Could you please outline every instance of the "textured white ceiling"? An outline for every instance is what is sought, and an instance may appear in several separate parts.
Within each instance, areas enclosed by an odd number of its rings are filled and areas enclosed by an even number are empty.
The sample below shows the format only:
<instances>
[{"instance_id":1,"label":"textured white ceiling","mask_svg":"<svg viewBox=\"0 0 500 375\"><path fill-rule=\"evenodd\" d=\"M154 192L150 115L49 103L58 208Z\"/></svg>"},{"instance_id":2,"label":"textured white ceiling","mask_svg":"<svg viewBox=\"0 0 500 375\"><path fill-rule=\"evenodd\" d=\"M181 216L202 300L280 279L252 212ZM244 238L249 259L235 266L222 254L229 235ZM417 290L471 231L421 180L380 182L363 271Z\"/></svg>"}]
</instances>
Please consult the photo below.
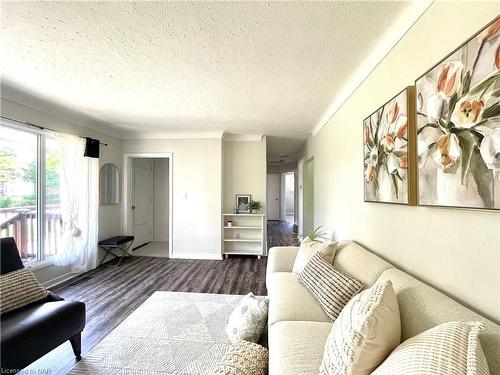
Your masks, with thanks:
<instances>
[{"instance_id":1,"label":"textured white ceiling","mask_svg":"<svg viewBox=\"0 0 500 375\"><path fill-rule=\"evenodd\" d=\"M304 139L318 123L340 91L369 53L411 3L405 2L366 2L41 2L1 2L1 75L9 87L32 93L51 103L71 109L113 126L122 138L158 136L163 133L205 133L226 131L239 134L259 134Z\"/></svg>"}]
</instances>

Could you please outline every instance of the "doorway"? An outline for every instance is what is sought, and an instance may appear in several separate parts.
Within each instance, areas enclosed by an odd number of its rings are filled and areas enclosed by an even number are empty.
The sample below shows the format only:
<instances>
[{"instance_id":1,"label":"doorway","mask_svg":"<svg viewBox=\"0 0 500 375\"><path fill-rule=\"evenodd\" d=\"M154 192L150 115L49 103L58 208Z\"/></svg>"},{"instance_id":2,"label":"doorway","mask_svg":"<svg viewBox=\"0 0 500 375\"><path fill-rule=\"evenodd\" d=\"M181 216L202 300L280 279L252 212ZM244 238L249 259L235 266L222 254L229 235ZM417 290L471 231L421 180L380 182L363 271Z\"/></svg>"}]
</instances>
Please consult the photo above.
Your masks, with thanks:
<instances>
[{"instance_id":1,"label":"doorway","mask_svg":"<svg viewBox=\"0 0 500 375\"><path fill-rule=\"evenodd\" d=\"M302 229L304 234L310 234L314 229L314 159L312 158L303 163L303 227Z\"/></svg>"},{"instance_id":2,"label":"doorway","mask_svg":"<svg viewBox=\"0 0 500 375\"><path fill-rule=\"evenodd\" d=\"M282 199L281 220L291 224L295 223L295 172L288 172L281 175L282 189Z\"/></svg>"},{"instance_id":3,"label":"doorway","mask_svg":"<svg viewBox=\"0 0 500 375\"><path fill-rule=\"evenodd\" d=\"M267 174L267 220L280 220L280 174Z\"/></svg>"},{"instance_id":4,"label":"doorway","mask_svg":"<svg viewBox=\"0 0 500 375\"><path fill-rule=\"evenodd\" d=\"M171 193L172 179L170 154L126 154L124 165L124 232L129 233L135 237L132 254L136 256L165 257L171 256L172 250L172 216Z\"/></svg>"}]
</instances>

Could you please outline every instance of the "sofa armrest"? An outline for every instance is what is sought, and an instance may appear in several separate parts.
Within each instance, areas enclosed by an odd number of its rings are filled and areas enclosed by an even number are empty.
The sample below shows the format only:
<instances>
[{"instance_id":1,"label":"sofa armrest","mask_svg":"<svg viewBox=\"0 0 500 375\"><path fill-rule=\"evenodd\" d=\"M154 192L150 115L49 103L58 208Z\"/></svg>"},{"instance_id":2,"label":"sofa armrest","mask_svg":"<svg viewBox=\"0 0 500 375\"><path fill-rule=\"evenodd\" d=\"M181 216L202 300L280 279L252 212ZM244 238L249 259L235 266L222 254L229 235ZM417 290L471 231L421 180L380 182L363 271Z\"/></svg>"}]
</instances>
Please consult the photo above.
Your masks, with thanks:
<instances>
[{"instance_id":1,"label":"sofa armrest","mask_svg":"<svg viewBox=\"0 0 500 375\"><path fill-rule=\"evenodd\" d=\"M279 247L273 247L269 249L267 265L266 276L266 284L268 288L270 287L269 280L271 274L275 272L291 272L293 268L294 262L299 248L294 246L283 246Z\"/></svg>"}]
</instances>

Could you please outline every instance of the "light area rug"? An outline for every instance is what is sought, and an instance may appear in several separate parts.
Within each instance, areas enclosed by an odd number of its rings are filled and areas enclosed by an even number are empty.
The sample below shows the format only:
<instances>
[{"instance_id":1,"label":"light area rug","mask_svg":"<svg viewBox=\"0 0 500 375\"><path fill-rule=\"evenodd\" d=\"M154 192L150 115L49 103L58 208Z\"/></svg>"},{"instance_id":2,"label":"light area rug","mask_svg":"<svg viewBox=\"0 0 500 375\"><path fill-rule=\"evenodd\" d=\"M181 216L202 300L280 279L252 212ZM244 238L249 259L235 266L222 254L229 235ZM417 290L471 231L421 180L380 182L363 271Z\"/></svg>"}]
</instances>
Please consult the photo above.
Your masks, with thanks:
<instances>
[{"instance_id":1,"label":"light area rug","mask_svg":"<svg viewBox=\"0 0 500 375\"><path fill-rule=\"evenodd\" d=\"M193 293L164 292L158 290L95 347L71 370L69 374L158 374L207 375L213 372L217 364L231 344L225 333L225 326L232 311L243 296Z\"/></svg>"}]
</instances>

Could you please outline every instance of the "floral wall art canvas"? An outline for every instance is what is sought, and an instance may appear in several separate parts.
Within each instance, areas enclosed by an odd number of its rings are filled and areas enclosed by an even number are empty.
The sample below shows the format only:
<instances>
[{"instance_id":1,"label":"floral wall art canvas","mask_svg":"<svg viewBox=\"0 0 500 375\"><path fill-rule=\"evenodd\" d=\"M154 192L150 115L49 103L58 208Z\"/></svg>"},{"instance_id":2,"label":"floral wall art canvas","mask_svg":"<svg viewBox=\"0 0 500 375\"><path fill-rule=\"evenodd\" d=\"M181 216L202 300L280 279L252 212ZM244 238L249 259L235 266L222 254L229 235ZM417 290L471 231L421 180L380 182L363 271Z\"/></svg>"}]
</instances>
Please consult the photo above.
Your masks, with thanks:
<instances>
[{"instance_id":1,"label":"floral wall art canvas","mask_svg":"<svg viewBox=\"0 0 500 375\"><path fill-rule=\"evenodd\" d=\"M365 119L363 124L364 170L364 189L365 201L404 204L414 204L414 191L410 175L411 169L411 150L409 146L412 142L412 131L414 131L414 87L408 87Z\"/></svg>"},{"instance_id":2,"label":"floral wall art canvas","mask_svg":"<svg viewBox=\"0 0 500 375\"><path fill-rule=\"evenodd\" d=\"M492 209L500 209L500 41L500 18L497 18L422 76L416 80L418 176L418 199L420 205Z\"/></svg>"}]
</instances>

